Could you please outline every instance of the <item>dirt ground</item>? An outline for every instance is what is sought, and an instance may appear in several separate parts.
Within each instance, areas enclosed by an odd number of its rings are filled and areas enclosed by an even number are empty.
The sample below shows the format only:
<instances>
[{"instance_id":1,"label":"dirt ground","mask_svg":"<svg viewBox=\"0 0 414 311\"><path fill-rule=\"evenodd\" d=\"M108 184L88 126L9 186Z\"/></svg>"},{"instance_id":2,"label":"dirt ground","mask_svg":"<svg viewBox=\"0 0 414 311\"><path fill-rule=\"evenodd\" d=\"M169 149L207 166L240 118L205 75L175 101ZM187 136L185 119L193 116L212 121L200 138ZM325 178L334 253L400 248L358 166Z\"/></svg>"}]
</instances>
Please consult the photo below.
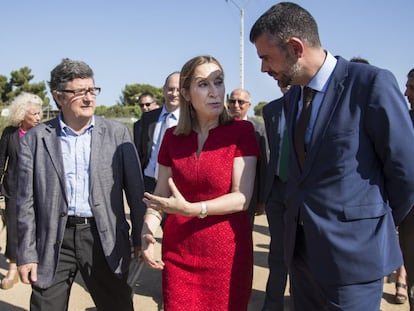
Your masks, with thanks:
<instances>
[{"instance_id":1,"label":"dirt ground","mask_svg":"<svg viewBox=\"0 0 414 311\"><path fill-rule=\"evenodd\" d=\"M263 301L266 281L268 273L267 264L267 260L269 237L266 216L264 215L255 218L253 238L254 242L254 272L253 289L248 311L260 311ZM134 287L134 305L135 311L152 311L163 310L162 306L161 289L161 276L160 272L144 267L141 272L140 276ZM19 283L10 290L0 290L0 310L5 311L19 311L28 310L30 294L30 286ZM92 301L80 278L77 279L72 289L69 306L69 311L91 311L96 310ZM384 291L381 306L381 311L409 311L408 303L401 305L397 305L393 303L395 274L384 279ZM4 256L5 238L5 230L0 231L0 279L4 276L7 271L7 263ZM289 292L286 288L285 298L287 303L289 299ZM161 239L161 232L158 232L157 237ZM291 311L286 306L285 311Z\"/></svg>"}]
</instances>

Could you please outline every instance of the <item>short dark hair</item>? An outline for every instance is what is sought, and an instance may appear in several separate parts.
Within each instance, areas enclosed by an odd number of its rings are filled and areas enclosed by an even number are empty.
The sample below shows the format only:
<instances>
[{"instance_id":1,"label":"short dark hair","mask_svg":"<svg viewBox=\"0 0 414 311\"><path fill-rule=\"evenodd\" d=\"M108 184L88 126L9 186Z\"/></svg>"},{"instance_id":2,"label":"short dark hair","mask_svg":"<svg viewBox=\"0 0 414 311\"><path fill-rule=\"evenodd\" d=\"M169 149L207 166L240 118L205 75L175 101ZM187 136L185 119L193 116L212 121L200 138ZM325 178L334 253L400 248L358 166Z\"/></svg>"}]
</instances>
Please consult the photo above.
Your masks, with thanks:
<instances>
[{"instance_id":1,"label":"short dark hair","mask_svg":"<svg viewBox=\"0 0 414 311\"><path fill-rule=\"evenodd\" d=\"M407 76L409 78L414 77L414 68L410 70Z\"/></svg>"},{"instance_id":2,"label":"short dark hair","mask_svg":"<svg viewBox=\"0 0 414 311\"><path fill-rule=\"evenodd\" d=\"M93 78L94 74L93 71L85 62L76 60L72 60L68 58L64 58L61 63L56 66L51 72L51 78L48 83L51 91L64 89L67 83L77 78L82 78L80 79L89 78Z\"/></svg>"},{"instance_id":3,"label":"short dark hair","mask_svg":"<svg viewBox=\"0 0 414 311\"><path fill-rule=\"evenodd\" d=\"M350 59L350 62L354 62L359 63L369 64L369 61L363 58L359 57L354 57Z\"/></svg>"},{"instance_id":4,"label":"short dark hair","mask_svg":"<svg viewBox=\"0 0 414 311\"><path fill-rule=\"evenodd\" d=\"M311 14L306 10L297 4L289 2L280 2L269 9L262 15L258 19L253 26L250 32L250 40L253 44L261 34L265 33L274 39L274 44L282 45L291 37L296 37L308 43L309 46L316 47L321 46L317 23Z\"/></svg>"},{"instance_id":5,"label":"short dark hair","mask_svg":"<svg viewBox=\"0 0 414 311\"><path fill-rule=\"evenodd\" d=\"M154 95L150 92L148 91L147 91L143 92L143 93L139 95L138 100L139 101L144 97L150 96L148 97L150 97L155 101Z\"/></svg>"}]
</instances>

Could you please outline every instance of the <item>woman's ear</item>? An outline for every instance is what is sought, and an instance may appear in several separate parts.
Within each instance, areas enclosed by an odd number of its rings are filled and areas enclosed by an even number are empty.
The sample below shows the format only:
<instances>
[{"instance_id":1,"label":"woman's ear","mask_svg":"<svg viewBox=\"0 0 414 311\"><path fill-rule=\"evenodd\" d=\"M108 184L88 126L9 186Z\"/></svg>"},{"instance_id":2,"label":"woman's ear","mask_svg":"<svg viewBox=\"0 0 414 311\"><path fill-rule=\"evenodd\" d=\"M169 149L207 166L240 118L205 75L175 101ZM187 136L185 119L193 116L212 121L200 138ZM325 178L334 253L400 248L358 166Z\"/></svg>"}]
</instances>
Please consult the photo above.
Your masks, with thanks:
<instances>
[{"instance_id":1,"label":"woman's ear","mask_svg":"<svg viewBox=\"0 0 414 311\"><path fill-rule=\"evenodd\" d=\"M180 93L184 98L187 102L191 102L191 97L189 93L185 88L181 88Z\"/></svg>"}]
</instances>

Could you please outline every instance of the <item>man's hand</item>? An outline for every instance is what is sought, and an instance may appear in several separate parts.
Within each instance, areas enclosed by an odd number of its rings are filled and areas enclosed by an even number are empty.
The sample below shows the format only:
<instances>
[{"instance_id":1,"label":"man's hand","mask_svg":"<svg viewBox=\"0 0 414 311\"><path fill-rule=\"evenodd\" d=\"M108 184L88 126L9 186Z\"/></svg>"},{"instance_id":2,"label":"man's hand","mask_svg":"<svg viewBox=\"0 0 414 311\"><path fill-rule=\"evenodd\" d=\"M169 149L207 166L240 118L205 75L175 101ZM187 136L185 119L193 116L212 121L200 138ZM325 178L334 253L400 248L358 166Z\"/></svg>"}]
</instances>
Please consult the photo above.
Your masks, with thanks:
<instances>
[{"instance_id":1,"label":"man's hand","mask_svg":"<svg viewBox=\"0 0 414 311\"><path fill-rule=\"evenodd\" d=\"M257 216L261 215L265 213L265 203L257 203L255 209L255 216Z\"/></svg>"}]
</instances>

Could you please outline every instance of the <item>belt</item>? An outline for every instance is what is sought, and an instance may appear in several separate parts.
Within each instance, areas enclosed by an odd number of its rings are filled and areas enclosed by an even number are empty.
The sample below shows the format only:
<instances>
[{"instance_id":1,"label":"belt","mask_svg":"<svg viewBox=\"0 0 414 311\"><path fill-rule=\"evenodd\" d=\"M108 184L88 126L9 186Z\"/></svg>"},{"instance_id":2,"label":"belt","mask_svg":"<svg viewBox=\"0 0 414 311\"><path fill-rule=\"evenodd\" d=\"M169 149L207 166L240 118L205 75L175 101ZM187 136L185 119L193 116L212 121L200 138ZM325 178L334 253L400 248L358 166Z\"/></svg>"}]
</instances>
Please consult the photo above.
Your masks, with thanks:
<instances>
[{"instance_id":1,"label":"belt","mask_svg":"<svg viewBox=\"0 0 414 311\"><path fill-rule=\"evenodd\" d=\"M90 224L95 223L95 219L92 217L84 217L68 216L66 227L73 227L77 225L86 224Z\"/></svg>"}]
</instances>

